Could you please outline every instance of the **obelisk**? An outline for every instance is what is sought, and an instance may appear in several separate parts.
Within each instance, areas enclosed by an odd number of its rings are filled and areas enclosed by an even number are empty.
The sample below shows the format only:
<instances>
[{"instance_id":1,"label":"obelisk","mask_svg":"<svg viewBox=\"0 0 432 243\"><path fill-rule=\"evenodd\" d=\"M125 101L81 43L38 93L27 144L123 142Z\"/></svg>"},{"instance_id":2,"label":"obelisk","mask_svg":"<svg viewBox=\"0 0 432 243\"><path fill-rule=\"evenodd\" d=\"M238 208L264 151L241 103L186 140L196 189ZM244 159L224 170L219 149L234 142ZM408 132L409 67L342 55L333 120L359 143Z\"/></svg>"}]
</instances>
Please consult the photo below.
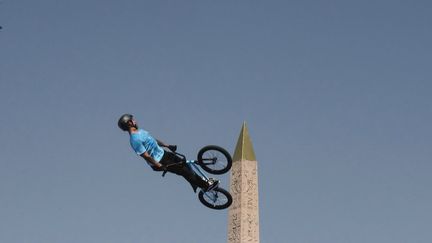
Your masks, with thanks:
<instances>
[{"instance_id":1,"label":"obelisk","mask_svg":"<svg viewBox=\"0 0 432 243\"><path fill-rule=\"evenodd\" d=\"M228 243L259 243L259 215L258 192L258 173L257 162L246 124L244 121L233 157L233 165L231 170L230 187L230 192L233 197L233 204L230 206L228 214Z\"/></svg>"}]
</instances>

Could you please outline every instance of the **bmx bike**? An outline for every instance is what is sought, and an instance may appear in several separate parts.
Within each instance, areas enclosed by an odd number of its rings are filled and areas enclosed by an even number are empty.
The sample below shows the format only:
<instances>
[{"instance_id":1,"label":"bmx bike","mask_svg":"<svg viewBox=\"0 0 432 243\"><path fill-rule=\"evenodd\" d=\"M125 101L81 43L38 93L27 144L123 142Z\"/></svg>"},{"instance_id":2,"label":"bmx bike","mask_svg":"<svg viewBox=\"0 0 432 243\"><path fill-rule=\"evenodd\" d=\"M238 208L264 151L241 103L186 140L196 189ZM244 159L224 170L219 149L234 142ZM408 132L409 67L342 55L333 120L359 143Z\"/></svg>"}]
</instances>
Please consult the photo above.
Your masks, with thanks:
<instances>
[{"instance_id":1,"label":"bmx bike","mask_svg":"<svg viewBox=\"0 0 432 243\"><path fill-rule=\"evenodd\" d=\"M187 160L185 155L172 151L174 153L181 159L180 163L168 165L164 170L162 176L164 176L168 172L168 168L175 165L182 164L182 166L188 166L200 176L206 180L210 178L201 170L203 170L209 173L218 175L226 173L231 169L232 163L231 155L223 148L215 145L208 145L199 150L196 160ZM198 194L198 197L201 203L206 206L213 209L224 209L229 207L232 203L232 196L228 191L218 186L214 188L207 191L201 188Z\"/></svg>"}]
</instances>

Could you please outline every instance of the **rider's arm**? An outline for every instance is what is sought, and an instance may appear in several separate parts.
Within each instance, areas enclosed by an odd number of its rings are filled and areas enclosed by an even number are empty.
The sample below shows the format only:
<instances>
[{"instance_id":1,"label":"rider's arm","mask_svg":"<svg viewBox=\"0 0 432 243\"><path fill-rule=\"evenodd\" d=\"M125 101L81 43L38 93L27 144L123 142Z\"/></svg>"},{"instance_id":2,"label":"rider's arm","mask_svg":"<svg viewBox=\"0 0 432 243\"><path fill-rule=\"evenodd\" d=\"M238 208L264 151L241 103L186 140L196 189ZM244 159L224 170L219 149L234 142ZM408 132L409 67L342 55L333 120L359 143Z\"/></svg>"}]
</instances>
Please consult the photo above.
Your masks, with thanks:
<instances>
[{"instance_id":1,"label":"rider's arm","mask_svg":"<svg viewBox=\"0 0 432 243\"><path fill-rule=\"evenodd\" d=\"M170 145L165 143L161 141L156 139L157 142L159 146L165 147L169 149L173 152L175 152L177 150L177 146L175 145Z\"/></svg>"},{"instance_id":2,"label":"rider's arm","mask_svg":"<svg viewBox=\"0 0 432 243\"><path fill-rule=\"evenodd\" d=\"M149 152L145 152L140 155L142 157L149 163L153 166L157 168L162 168L162 164L158 162L152 157L147 153Z\"/></svg>"}]
</instances>

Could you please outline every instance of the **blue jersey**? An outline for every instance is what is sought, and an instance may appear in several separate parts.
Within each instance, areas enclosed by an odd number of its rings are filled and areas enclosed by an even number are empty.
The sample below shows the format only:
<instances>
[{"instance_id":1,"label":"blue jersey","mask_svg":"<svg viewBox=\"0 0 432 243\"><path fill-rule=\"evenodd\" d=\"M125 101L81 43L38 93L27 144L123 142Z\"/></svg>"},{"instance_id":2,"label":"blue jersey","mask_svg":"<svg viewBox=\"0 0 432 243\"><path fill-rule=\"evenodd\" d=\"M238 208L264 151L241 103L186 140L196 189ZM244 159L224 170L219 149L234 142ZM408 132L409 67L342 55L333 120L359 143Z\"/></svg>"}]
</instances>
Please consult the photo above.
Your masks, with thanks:
<instances>
[{"instance_id":1,"label":"blue jersey","mask_svg":"<svg viewBox=\"0 0 432 243\"><path fill-rule=\"evenodd\" d=\"M164 154L164 150L158 145L156 140L146 131L142 129L140 129L135 133L131 133L130 138L130 142L131 146L135 152L139 155L140 155L146 152L155 160L158 162L161 160Z\"/></svg>"}]
</instances>

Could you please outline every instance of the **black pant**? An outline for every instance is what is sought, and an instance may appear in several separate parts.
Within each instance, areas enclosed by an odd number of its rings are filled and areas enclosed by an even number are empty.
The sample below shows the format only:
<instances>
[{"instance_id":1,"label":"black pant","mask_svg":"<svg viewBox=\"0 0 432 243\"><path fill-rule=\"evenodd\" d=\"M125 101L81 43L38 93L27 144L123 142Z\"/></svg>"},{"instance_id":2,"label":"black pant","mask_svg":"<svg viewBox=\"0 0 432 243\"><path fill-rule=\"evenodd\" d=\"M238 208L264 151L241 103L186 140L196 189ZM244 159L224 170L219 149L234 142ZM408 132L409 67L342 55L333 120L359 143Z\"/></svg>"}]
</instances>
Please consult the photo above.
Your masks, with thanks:
<instances>
[{"instance_id":1,"label":"black pant","mask_svg":"<svg viewBox=\"0 0 432 243\"><path fill-rule=\"evenodd\" d=\"M203 178L196 174L194 170L191 169L188 165L181 163L183 159L179 157L175 154L171 152L167 151L166 150L162 158L159 162L163 165L165 166L170 165L172 165L167 168L168 171L184 177L192 186L194 190L195 190L197 186L202 188L206 188L207 187L207 183ZM177 164L178 165L173 165L173 164Z\"/></svg>"}]
</instances>

